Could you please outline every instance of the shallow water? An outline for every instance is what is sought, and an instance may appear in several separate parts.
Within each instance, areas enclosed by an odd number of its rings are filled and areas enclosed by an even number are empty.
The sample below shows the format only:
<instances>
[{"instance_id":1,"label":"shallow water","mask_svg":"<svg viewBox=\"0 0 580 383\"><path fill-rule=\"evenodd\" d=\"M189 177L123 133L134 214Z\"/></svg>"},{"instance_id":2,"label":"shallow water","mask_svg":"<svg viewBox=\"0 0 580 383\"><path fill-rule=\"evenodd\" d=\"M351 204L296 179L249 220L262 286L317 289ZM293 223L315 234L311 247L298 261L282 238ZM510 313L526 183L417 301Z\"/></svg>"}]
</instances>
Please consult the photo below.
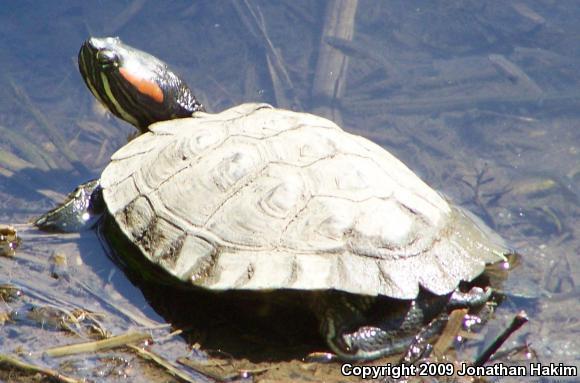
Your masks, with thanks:
<instances>
[{"instance_id":1,"label":"shallow water","mask_svg":"<svg viewBox=\"0 0 580 383\"><path fill-rule=\"evenodd\" d=\"M399 157L432 186L485 219L523 255L521 264L512 273L505 286L511 296L486 327L486 340L494 337L520 308L528 310L531 321L505 344L506 348L529 342L539 361L579 365L580 355L580 317L578 313L580 268L580 47L578 43L580 10L573 2L535 1L457 2L433 3L425 1L358 2L352 37L320 36L333 3L292 1L286 2L147 2L139 0L123 2L106 1L10 2L0 7L0 83L0 224L18 224L25 241L15 259L0 258L0 283L11 283L23 289L26 299L38 305L47 297L71 309L78 306L108 314L101 322L114 333L165 323L111 260L94 234L46 237L26 228L24 223L52 207L79 183L98 176L112 153L126 142L133 128L105 114L85 87L76 68L76 56L81 43L89 36L117 35L130 44L161 57L183 75L209 110L217 111L249 100L330 116L349 131L369 137ZM62 336L61 330L19 321L0 324L0 353L39 351L56 344L75 343L75 336ZM108 381L118 374L128 374L134 382L145 375L146 364L126 353L109 352L106 356L124 358L125 363L99 363L96 358L72 358L70 375ZM173 359L189 354L187 342L178 337L159 346L161 354ZM324 49L333 60L349 60L328 76L317 70ZM66 277L54 278L50 258L57 252L67 256ZM289 364L316 381L339 375L331 366L317 373ZM25 303L0 303L0 312L8 312ZM41 359L44 365L63 369L64 361ZM103 365L110 367L109 375L102 373Z\"/></svg>"}]
</instances>

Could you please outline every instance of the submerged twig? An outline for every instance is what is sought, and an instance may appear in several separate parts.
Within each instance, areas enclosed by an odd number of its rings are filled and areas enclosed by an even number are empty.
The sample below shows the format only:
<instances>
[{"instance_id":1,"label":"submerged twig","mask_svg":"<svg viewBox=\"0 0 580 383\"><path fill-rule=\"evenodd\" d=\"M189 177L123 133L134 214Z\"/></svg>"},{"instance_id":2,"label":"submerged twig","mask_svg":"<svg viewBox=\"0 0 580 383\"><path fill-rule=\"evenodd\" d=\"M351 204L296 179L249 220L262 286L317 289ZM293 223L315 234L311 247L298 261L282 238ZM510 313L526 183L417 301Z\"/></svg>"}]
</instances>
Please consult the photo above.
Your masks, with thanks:
<instances>
[{"instance_id":1,"label":"submerged twig","mask_svg":"<svg viewBox=\"0 0 580 383\"><path fill-rule=\"evenodd\" d=\"M81 353L94 352L124 346L150 338L149 334L138 332L131 332L99 341L87 342L52 348L45 350L43 354L52 357L59 357Z\"/></svg>"},{"instance_id":2,"label":"submerged twig","mask_svg":"<svg viewBox=\"0 0 580 383\"><path fill-rule=\"evenodd\" d=\"M182 380L189 383L195 383L199 381L195 379L179 369L162 357L150 351L131 345L127 346L134 351L141 357L147 360L151 360L167 372L173 376Z\"/></svg>"},{"instance_id":3,"label":"submerged twig","mask_svg":"<svg viewBox=\"0 0 580 383\"><path fill-rule=\"evenodd\" d=\"M526 89L532 93L539 96L543 94L543 91L539 85L531 78L525 73L525 71L502 55L498 54L490 54L488 58L492 64L496 67L498 71L505 75L510 81L517 82L523 84Z\"/></svg>"},{"instance_id":4,"label":"submerged twig","mask_svg":"<svg viewBox=\"0 0 580 383\"><path fill-rule=\"evenodd\" d=\"M450 314L449 319L442 333L436 342L433 347L433 353L436 355L444 355L447 350L452 346L458 334L462 327L464 316L468 313L468 309L456 309Z\"/></svg>"},{"instance_id":5,"label":"submerged twig","mask_svg":"<svg viewBox=\"0 0 580 383\"><path fill-rule=\"evenodd\" d=\"M85 283L79 280L74 281L85 291L89 294L96 300L106 305L119 314L139 325L148 328L153 329L167 327L168 325L154 321L142 315L137 314L132 312L126 308L120 305L118 305L101 294L98 293Z\"/></svg>"},{"instance_id":6,"label":"submerged twig","mask_svg":"<svg viewBox=\"0 0 580 383\"><path fill-rule=\"evenodd\" d=\"M29 162L6 150L0 149L0 166L5 167L11 171L19 171L25 168L33 167L33 164Z\"/></svg>"},{"instance_id":7,"label":"submerged twig","mask_svg":"<svg viewBox=\"0 0 580 383\"><path fill-rule=\"evenodd\" d=\"M200 363L188 358L179 358L177 362L194 370L219 382L232 382L251 377L271 370L271 367L251 368L253 369L240 368L234 360L229 361L218 359L211 359ZM327 359L321 363L323 363L330 361Z\"/></svg>"},{"instance_id":8,"label":"submerged twig","mask_svg":"<svg viewBox=\"0 0 580 383\"><path fill-rule=\"evenodd\" d=\"M0 125L0 135L2 135L4 141L12 144L19 152L22 157L22 160L29 162L40 170L46 170L58 167L48 154L44 153L42 148L11 130ZM2 166L9 166L10 170L16 171L21 169L15 168L10 168L9 164L3 161Z\"/></svg>"},{"instance_id":9,"label":"submerged twig","mask_svg":"<svg viewBox=\"0 0 580 383\"><path fill-rule=\"evenodd\" d=\"M485 165L483 169L476 171L476 175L475 184L473 185L463 179L459 180L472 189L474 194L473 201L475 204L481 211L491 228L496 228L496 224L494 219L481 197L481 186L493 181L493 177L487 177L487 165Z\"/></svg>"},{"instance_id":10,"label":"submerged twig","mask_svg":"<svg viewBox=\"0 0 580 383\"><path fill-rule=\"evenodd\" d=\"M294 87L282 56L275 47L268 35L264 19L259 7L248 1L244 0L239 2L232 2L241 19L248 29L266 50L267 57L266 57L273 85L277 100L277 106L292 109L302 109L294 91Z\"/></svg>"},{"instance_id":11,"label":"submerged twig","mask_svg":"<svg viewBox=\"0 0 580 383\"><path fill-rule=\"evenodd\" d=\"M49 139L62 154L73 168L82 174L89 172L83 164L80 161L74 152L71 150L61 134L33 104L24 89L15 84L12 80L8 80L15 94L19 100L32 115L39 125L43 127L45 133Z\"/></svg>"},{"instance_id":12,"label":"submerged twig","mask_svg":"<svg viewBox=\"0 0 580 383\"><path fill-rule=\"evenodd\" d=\"M503 344L508 338L512 334L516 331L523 325L528 322L528 318L526 312L521 310L514 318L507 329L505 329L485 351L474 361L473 365L477 367L479 366L483 366L491 357Z\"/></svg>"},{"instance_id":13,"label":"submerged twig","mask_svg":"<svg viewBox=\"0 0 580 383\"><path fill-rule=\"evenodd\" d=\"M425 97L417 97L406 99L399 99L395 98L386 100L372 99L357 100L351 96L347 102L341 100L343 107L361 113L373 113L386 110L392 113L405 114L439 113L454 110L464 110L472 108L484 109L509 108L514 108L524 105L528 106L531 104L540 102L537 95L522 94L513 96L509 95L496 95L492 96L484 95L477 95L462 97L453 96ZM556 107L560 108L566 105L576 105L580 97L580 92L574 90L570 91L565 91L544 93L541 98L542 106L541 111L545 112L551 107Z\"/></svg>"},{"instance_id":14,"label":"submerged twig","mask_svg":"<svg viewBox=\"0 0 580 383\"><path fill-rule=\"evenodd\" d=\"M54 379L59 382L68 383L80 383L85 380L79 380L63 375L56 371L51 369L31 364L11 356L3 354L0 354L0 365L4 364L5 365L18 369L25 372L34 373L39 373Z\"/></svg>"}]
</instances>

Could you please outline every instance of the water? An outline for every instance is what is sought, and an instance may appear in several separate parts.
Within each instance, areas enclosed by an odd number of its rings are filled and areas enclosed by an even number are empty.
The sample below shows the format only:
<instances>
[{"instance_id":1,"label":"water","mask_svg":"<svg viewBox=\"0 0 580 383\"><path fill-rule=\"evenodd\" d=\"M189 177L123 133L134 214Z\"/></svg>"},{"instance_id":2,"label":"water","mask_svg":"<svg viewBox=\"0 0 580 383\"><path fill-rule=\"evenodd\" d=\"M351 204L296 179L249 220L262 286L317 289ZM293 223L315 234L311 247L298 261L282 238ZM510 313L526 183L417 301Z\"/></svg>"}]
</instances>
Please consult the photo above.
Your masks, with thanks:
<instances>
[{"instance_id":1,"label":"water","mask_svg":"<svg viewBox=\"0 0 580 383\"><path fill-rule=\"evenodd\" d=\"M78 184L98 176L112 153L126 142L133 129L103 113L85 87L75 66L79 45L89 36L117 35L130 44L161 57L183 75L209 110L216 111L247 101L268 102L278 106L330 116L349 131L369 137L399 157L431 185L482 217L523 254L521 265L513 271L507 284L512 296L490 324L487 337L493 337L519 308L527 308L532 320L506 346L530 342L541 362L579 364L578 282L580 277L580 121L579 117L580 83L579 7L573 2L448 2L435 4L424 1L358 2L352 38L321 36L328 4L321 2L158 2L105 0L97 2L4 2L0 10L0 83L0 223L23 224L51 207ZM35 301L34 288L70 303L111 313L105 323L117 333L138 325L93 297L102 293L149 321L164 322L107 256L93 232L47 240L23 229L30 236L17 260L0 259L0 280L28 288L28 298ZM0 353L10 353L19 347L38 350L52 345L54 333L18 324L0 326ZM349 60L344 77L338 72L326 77L317 72L322 48ZM68 282L50 277L50 256L57 250L66 254L70 266ZM92 376L99 363L89 360L70 374ZM186 355L187 345L177 338L167 356ZM328 78L336 80L338 99L324 92ZM0 306L0 312L14 308L15 303ZM72 337L58 340L65 344L77 341ZM144 365L135 360L140 375ZM115 371L126 370L122 362Z\"/></svg>"}]
</instances>

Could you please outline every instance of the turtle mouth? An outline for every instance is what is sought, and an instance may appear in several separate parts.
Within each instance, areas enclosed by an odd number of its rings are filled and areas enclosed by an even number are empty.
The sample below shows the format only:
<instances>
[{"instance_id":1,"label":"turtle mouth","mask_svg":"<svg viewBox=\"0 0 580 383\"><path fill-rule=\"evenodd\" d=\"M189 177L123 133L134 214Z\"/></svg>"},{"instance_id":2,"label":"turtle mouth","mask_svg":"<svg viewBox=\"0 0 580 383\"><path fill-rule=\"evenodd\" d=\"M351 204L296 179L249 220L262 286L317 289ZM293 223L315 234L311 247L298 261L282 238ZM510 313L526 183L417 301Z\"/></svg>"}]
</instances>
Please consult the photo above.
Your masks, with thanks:
<instances>
[{"instance_id":1,"label":"turtle mouth","mask_svg":"<svg viewBox=\"0 0 580 383\"><path fill-rule=\"evenodd\" d=\"M88 38L83 44L80 49L78 58L79 66L83 79L91 78L98 75L99 72L105 71L108 69L117 68L121 66L121 57L116 46L122 43L118 38L104 38L106 39Z\"/></svg>"},{"instance_id":2,"label":"turtle mouth","mask_svg":"<svg viewBox=\"0 0 580 383\"><path fill-rule=\"evenodd\" d=\"M79 70L84 81L87 86L96 98L103 104L108 105L103 98L103 90L101 86L102 82L101 75L103 71L103 67L102 66L97 58L101 50L93 44L93 38L86 40L79 50L78 60Z\"/></svg>"}]
</instances>

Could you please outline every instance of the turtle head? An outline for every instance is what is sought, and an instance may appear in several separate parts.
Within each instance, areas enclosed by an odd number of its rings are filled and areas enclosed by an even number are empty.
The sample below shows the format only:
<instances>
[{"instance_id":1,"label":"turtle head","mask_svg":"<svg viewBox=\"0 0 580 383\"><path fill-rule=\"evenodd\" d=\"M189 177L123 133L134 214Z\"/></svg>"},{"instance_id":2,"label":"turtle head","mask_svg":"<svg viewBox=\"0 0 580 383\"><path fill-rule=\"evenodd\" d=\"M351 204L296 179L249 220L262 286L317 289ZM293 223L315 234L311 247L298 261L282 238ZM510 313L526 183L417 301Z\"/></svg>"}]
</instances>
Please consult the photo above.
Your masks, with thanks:
<instances>
[{"instance_id":1,"label":"turtle head","mask_svg":"<svg viewBox=\"0 0 580 383\"><path fill-rule=\"evenodd\" d=\"M78 60L80 72L86 84L95 97L113 113L118 117L130 123L143 132L148 131L148 126L155 122L191 116L193 112L203 111L203 106L197 100L185 82L172 71L168 67L164 62L149 54L131 47L121 42L119 38L108 37L106 38L89 38L81 47Z\"/></svg>"}]
</instances>

